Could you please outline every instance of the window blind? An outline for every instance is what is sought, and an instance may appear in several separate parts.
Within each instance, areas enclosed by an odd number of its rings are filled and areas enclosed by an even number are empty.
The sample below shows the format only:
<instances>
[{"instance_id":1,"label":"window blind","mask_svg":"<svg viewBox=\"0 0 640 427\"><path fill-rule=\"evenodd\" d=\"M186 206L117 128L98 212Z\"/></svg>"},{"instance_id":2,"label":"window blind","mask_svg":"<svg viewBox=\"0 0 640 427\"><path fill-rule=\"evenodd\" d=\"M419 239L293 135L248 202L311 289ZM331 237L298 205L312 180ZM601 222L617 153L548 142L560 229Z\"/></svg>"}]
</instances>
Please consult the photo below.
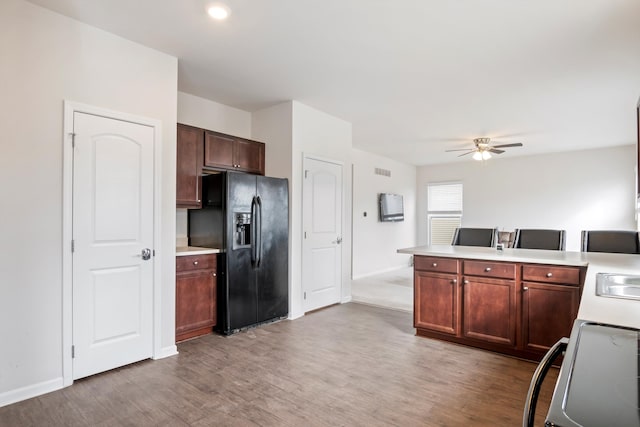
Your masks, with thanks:
<instances>
[{"instance_id":1,"label":"window blind","mask_svg":"<svg viewBox=\"0 0 640 427\"><path fill-rule=\"evenodd\" d=\"M462 212L462 183L446 183L444 184L428 184L428 203L427 208L429 212Z\"/></svg>"},{"instance_id":2,"label":"window blind","mask_svg":"<svg viewBox=\"0 0 640 427\"><path fill-rule=\"evenodd\" d=\"M449 216L433 215L429 217L430 245L451 245L455 229L461 225L461 216Z\"/></svg>"}]
</instances>

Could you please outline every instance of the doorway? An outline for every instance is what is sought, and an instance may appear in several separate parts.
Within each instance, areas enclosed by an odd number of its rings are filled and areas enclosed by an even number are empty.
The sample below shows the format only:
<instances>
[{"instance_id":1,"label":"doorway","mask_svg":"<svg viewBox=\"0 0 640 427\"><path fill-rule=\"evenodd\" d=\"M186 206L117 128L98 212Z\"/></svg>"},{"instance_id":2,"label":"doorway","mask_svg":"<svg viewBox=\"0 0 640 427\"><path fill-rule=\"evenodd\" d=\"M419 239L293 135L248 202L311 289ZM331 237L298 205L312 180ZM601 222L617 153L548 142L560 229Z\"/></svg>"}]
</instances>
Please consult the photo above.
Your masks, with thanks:
<instances>
[{"instance_id":1,"label":"doorway","mask_svg":"<svg viewBox=\"0 0 640 427\"><path fill-rule=\"evenodd\" d=\"M152 357L157 353L158 341L160 269L154 258L159 245L158 171L160 122L73 103L65 103L64 210L63 237L69 248L63 252L63 373L65 385L70 385L73 380Z\"/></svg>"},{"instance_id":2,"label":"doorway","mask_svg":"<svg viewBox=\"0 0 640 427\"><path fill-rule=\"evenodd\" d=\"M303 310L307 312L340 302L342 289L342 253L343 183L343 164L334 161L304 156L303 161L303 240L302 269L303 291Z\"/></svg>"}]
</instances>

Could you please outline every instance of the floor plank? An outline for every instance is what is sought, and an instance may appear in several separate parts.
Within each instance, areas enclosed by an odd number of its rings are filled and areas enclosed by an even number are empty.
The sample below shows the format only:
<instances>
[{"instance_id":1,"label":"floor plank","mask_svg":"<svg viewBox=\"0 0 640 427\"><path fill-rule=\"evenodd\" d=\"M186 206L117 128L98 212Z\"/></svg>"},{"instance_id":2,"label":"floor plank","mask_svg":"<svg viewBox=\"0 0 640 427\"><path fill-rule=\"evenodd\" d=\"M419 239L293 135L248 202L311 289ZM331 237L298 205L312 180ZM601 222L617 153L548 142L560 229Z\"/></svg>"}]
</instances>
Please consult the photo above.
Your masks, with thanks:
<instances>
[{"instance_id":1,"label":"floor plank","mask_svg":"<svg viewBox=\"0 0 640 427\"><path fill-rule=\"evenodd\" d=\"M535 364L480 350L415 336L410 313L351 303L318 311L293 321L282 321L227 337L210 335L179 344L179 356L155 361L146 361L80 380L66 389L0 408L0 426L303 426L449 426L520 425L525 397ZM552 368L541 394L536 424L542 425L557 373Z\"/></svg>"}]
</instances>

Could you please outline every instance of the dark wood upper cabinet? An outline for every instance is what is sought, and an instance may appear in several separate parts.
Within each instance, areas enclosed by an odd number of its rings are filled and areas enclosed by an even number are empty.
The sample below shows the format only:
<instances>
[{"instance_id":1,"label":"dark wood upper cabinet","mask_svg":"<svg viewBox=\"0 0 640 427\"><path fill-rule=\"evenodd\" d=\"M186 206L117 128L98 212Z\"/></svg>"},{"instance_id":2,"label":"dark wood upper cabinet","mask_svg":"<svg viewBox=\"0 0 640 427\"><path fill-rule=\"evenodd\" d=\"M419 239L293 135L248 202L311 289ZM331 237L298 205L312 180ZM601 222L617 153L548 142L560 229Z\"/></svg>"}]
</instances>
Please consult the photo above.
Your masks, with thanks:
<instances>
[{"instance_id":1,"label":"dark wood upper cabinet","mask_svg":"<svg viewBox=\"0 0 640 427\"><path fill-rule=\"evenodd\" d=\"M204 166L215 168L228 168L235 164L234 161L234 154L235 138L207 131L205 134L204 157Z\"/></svg>"},{"instance_id":2,"label":"dark wood upper cabinet","mask_svg":"<svg viewBox=\"0 0 640 427\"><path fill-rule=\"evenodd\" d=\"M637 127L637 139L636 146L637 162L636 167L637 189L638 193L637 198L638 203L640 204L640 98L638 101L636 113Z\"/></svg>"},{"instance_id":3,"label":"dark wood upper cabinet","mask_svg":"<svg viewBox=\"0 0 640 427\"><path fill-rule=\"evenodd\" d=\"M202 195L201 180L203 158L204 140L204 130L186 125L177 124L177 148L176 181L176 205L180 208L200 208Z\"/></svg>"},{"instance_id":4,"label":"dark wood upper cabinet","mask_svg":"<svg viewBox=\"0 0 640 427\"><path fill-rule=\"evenodd\" d=\"M214 169L223 169L232 170L264 175L265 169L265 145L262 143L206 130L204 152L204 167Z\"/></svg>"}]
</instances>

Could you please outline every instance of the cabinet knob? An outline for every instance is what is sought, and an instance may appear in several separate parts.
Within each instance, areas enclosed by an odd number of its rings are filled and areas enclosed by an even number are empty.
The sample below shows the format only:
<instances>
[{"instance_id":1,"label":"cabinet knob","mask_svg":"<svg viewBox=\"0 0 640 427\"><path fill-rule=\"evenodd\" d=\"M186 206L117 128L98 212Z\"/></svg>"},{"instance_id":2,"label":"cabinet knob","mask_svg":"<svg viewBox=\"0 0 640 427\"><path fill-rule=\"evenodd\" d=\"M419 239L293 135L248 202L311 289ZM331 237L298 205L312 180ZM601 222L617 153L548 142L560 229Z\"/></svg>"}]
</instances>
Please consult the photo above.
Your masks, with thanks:
<instances>
[{"instance_id":1,"label":"cabinet knob","mask_svg":"<svg viewBox=\"0 0 640 427\"><path fill-rule=\"evenodd\" d=\"M464 280L463 283L465 284L469 284L469 281L468 280Z\"/></svg>"},{"instance_id":2,"label":"cabinet knob","mask_svg":"<svg viewBox=\"0 0 640 427\"><path fill-rule=\"evenodd\" d=\"M549 271L546 275L546 277L550 278L551 277L554 275L550 272Z\"/></svg>"},{"instance_id":3,"label":"cabinet knob","mask_svg":"<svg viewBox=\"0 0 640 427\"><path fill-rule=\"evenodd\" d=\"M524 288L523 286L523 291L527 291L529 288L525 286Z\"/></svg>"},{"instance_id":4,"label":"cabinet knob","mask_svg":"<svg viewBox=\"0 0 640 427\"><path fill-rule=\"evenodd\" d=\"M194 266L195 265L198 265L198 261L193 261Z\"/></svg>"},{"instance_id":5,"label":"cabinet knob","mask_svg":"<svg viewBox=\"0 0 640 427\"><path fill-rule=\"evenodd\" d=\"M212 276L215 277L218 275L214 272L213 274L212 272Z\"/></svg>"},{"instance_id":6,"label":"cabinet knob","mask_svg":"<svg viewBox=\"0 0 640 427\"><path fill-rule=\"evenodd\" d=\"M197 199L197 203L201 203L201 199Z\"/></svg>"},{"instance_id":7,"label":"cabinet knob","mask_svg":"<svg viewBox=\"0 0 640 427\"><path fill-rule=\"evenodd\" d=\"M453 285L457 284L457 279L452 279L451 282Z\"/></svg>"},{"instance_id":8,"label":"cabinet knob","mask_svg":"<svg viewBox=\"0 0 640 427\"><path fill-rule=\"evenodd\" d=\"M432 267L437 267L438 264L434 262L432 265Z\"/></svg>"},{"instance_id":9,"label":"cabinet knob","mask_svg":"<svg viewBox=\"0 0 640 427\"><path fill-rule=\"evenodd\" d=\"M490 272L491 271L491 267L486 267L485 270L485 272Z\"/></svg>"}]
</instances>

